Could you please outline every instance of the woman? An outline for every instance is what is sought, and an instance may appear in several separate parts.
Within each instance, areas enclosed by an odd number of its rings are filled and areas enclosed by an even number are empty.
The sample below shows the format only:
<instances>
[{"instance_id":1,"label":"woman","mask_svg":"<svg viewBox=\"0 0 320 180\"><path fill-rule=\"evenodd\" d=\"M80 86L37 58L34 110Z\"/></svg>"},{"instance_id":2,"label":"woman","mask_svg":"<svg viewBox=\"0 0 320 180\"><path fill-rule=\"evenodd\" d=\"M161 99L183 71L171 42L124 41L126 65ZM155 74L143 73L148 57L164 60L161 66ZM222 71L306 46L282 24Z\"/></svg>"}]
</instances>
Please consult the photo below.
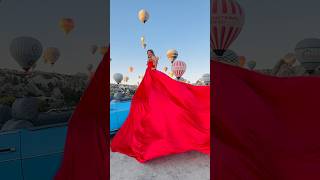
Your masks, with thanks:
<instances>
[{"instance_id":1,"label":"woman","mask_svg":"<svg viewBox=\"0 0 320 180\"><path fill-rule=\"evenodd\" d=\"M152 70L155 70L157 67L158 62L159 58L155 56L154 51L150 49L147 51L148 59L147 65L148 67L150 66Z\"/></svg>"},{"instance_id":2,"label":"woman","mask_svg":"<svg viewBox=\"0 0 320 180\"><path fill-rule=\"evenodd\" d=\"M156 70L158 60L151 49L147 51L148 57L147 68L144 77L132 99L130 110L129 114L125 122L111 142L111 150L114 152L119 152L135 158L140 162L144 162L162 156L190 151L194 150L210 155L210 86L195 86L174 80L160 71Z\"/></svg>"}]
</instances>

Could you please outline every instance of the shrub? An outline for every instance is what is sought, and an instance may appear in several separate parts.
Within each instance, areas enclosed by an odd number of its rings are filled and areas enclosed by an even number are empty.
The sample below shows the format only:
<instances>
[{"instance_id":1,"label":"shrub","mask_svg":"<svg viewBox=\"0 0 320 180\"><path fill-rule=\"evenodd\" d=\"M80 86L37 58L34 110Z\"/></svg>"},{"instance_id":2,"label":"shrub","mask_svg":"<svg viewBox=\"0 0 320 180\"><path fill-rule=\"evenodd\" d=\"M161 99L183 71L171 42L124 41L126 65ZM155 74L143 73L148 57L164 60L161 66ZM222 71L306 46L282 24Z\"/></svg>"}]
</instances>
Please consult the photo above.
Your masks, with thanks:
<instances>
[{"instance_id":1,"label":"shrub","mask_svg":"<svg viewBox=\"0 0 320 180\"><path fill-rule=\"evenodd\" d=\"M3 96L1 97L0 98L0 104L6 105L11 107L14 102L16 98L17 97L11 96Z\"/></svg>"}]
</instances>

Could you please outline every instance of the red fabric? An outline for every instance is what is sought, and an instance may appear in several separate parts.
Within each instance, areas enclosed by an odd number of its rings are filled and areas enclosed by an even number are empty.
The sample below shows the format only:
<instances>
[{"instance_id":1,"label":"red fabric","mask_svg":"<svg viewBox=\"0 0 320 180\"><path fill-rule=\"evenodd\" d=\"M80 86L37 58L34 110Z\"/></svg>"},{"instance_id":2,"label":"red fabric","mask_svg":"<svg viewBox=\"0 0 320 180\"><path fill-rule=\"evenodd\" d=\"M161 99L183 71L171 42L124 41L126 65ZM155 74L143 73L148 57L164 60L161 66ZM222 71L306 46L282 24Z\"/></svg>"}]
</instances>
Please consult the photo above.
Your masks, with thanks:
<instances>
[{"instance_id":1,"label":"red fabric","mask_svg":"<svg viewBox=\"0 0 320 180\"><path fill-rule=\"evenodd\" d=\"M63 161L59 171L56 175L55 180L100 180L109 178L109 161L108 157L109 145L107 141L107 121L109 109L108 102L108 90L109 81L108 76L110 52L108 50L89 85L79 103L69 122L66 142Z\"/></svg>"},{"instance_id":2,"label":"red fabric","mask_svg":"<svg viewBox=\"0 0 320 180\"><path fill-rule=\"evenodd\" d=\"M113 152L119 152L135 158L140 162L144 162L162 156L184 152L193 150L208 154L210 154L210 86L195 86L174 80L165 74L159 71L151 69L152 64L148 63L149 68L147 68L143 79L132 100L129 114L125 122L116 135L111 141L111 148Z\"/></svg>"},{"instance_id":3,"label":"red fabric","mask_svg":"<svg viewBox=\"0 0 320 180\"><path fill-rule=\"evenodd\" d=\"M154 61L149 60L147 63L148 68L154 68L155 66L153 62Z\"/></svg>"},{"instance_id":4,"label":"red fabric","mask_svg":"<svg viewBox=\"0 0 320 180\"><path fill-rule=\"evenodd\" d=\"M215 180L296 180L306 179L311 180L320 179L320 120L319 116L320 90L320 78L312 77L300 77L282 78L267 76L240 68L213 61L211 64L213 88L212 109L212 130L213 144L212 148L213 174Z\"/></svg>"}]
</instances>

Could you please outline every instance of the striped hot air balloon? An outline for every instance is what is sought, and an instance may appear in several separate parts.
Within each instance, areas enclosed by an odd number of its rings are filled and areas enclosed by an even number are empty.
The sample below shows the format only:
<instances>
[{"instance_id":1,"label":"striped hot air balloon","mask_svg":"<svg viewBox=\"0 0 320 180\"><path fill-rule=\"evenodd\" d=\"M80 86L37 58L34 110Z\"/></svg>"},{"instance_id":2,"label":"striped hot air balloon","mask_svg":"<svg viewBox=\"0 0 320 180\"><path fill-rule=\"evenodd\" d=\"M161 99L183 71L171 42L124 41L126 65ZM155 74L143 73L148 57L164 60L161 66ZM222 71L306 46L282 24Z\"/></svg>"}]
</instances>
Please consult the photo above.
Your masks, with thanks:
<instances>
[{"instance_id":1,"label":"striped hot air balloon","mask_svg":"<svg viewBox=\"0 0 320 180\"><path fill-rule=\"evenodd\" d=\"M23 37L18 37L12 40L11 44L10 45L10 53L11 55L21 67L25 72L28 72L31 67L36 63L41 56L43 49L42 45L40 41L32 37L27 37L21 36Z\"/></svg>"},{"instance_id":2,"label":"striped hot air balloon","mask_svg":"<svg viewBox=\"0 0 320 180\"><path fill-rule=\"evenodd\" d=\"M180 79L182 77L186 70L186 66L187 67L185 62L181 61L174 61L172 65L172 71L177 78L178 79Z\"/></svg>"},{"instance_id":3,"label":"striped hot air balloon","mask_svg":"<svg viewBox=\"0 0 320 180\"><path fill-rule=\"evenodd\" d=\"M240 5L236 0L212 0L211 7L212 16L211 17L211 31L210 42L211 48L216 55L222 56L225 51L238 36L242 29L244 23L245 15L244 11Z\"/></svg>"},{"instance_id":4,"label":"striped hot air balloon","mask_svg":"<svg viewBox=\"0 0 320 180\"><path fill-rule=\"evenodd\" d=\"M297 58L297 59L304 68L310 73L312 73L320 64L320 39L314 38L308 38L301 41L296 45L295 50L295 54Z\"/></svg>"}]
</instances>

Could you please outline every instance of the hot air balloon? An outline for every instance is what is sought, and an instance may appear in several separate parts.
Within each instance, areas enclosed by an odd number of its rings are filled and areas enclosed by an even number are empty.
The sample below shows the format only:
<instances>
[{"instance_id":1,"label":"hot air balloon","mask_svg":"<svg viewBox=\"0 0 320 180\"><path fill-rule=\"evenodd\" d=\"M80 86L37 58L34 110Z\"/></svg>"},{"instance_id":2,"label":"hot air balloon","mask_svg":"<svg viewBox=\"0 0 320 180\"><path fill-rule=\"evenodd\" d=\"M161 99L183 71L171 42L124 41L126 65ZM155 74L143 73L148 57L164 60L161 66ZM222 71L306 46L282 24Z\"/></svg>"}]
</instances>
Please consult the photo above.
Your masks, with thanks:
<instances>
[{"instance_id":1,"label":"hot air balloon","mask_svg":"<svg viewBox=\"0 0 320 180\"><path fill-rule=\"evenodd\" d=\"M211 14L212 12L211 21L211 27L210 44L212 51L218 56L222 56L226 49L228 49L231 44L238 36L242 29L244 23L245 15L244 11L240 5L236 0L212 0L211 7Z\"/></svg>"},{"instance_id":2,"label":"hot air balloon","mask_svg":"<svg viewBox=\"0 0 320 180\"><path fill-rule=\"evenodd\" d=\"M37 39L30 37L20 37L13 39L10 45L10 51L11 55L21 67L21 68L27 72L28 72L31 67L36 63L41 56L43 49L41 43Z\"/></svg>"},{"instance_id":3,"label":"hot air balloon","mask_svg":"<svg viewBox=\"0 0 320 180\"><path fill-rule=\"evenodd\" d=\"M168 75L172 78L173 78L174 74L171 70Z\"/></svg>"},{"instance_id":4,"label":"hot air balloon","mask_svg":"<svg viewBox=\"0 0 320 180\"><path fill-rule=\"evenodd\" d=\"M218 56L215 54L211 54L213 59L215 59L222 62L238 66L240 65L239 58L238 56L233 50L227 49L223 55L222 56Z\"/></svg>"},{"instance_id":5,"label":"hot air balloon","mask_svg":"<svg viewBox=\"0 0 320 180\"><path fill-rule=\"evenodd\" d=\"M100 48L100 53L103 55L107 53L108 49L108 48L104 46Z\"/></svg>"},{"instance_id":6,"label":"hot air balloon","mask_svg":"<svg viewBox=\"0 0 320 180\"><path fill-rule=\"evenodd\" d=\"M95 54L98 49L98 46L96 45L92 45L90 48L91 53L94 54Z\"/></svg>"},{"instance_id":7,"label":"hot air balloon","mask_svg":"<svg viewBox=\"0 0 320 180\"><path fill-rule=\"evenodd\" d=\"M60 28L63 30L66 35L68 34L74 29L75 25L74 20L70 18L62 18L59 23Z\"/></svg>"},{"instance_id":8,"label":"hot air balloon","mask_svg":"<svg viewBox=\"0 0 320 180\"><path fill-rule=\"evenodd\" d=\"M239 66L242 67L244 66L246 62L246 58L243 56L239 56L238 60L239 58Z\"/></svg>"},{"instance_id":9,"label":"hot air balloon","mask_svg":"<svg viewBox=\"0 0 320 180\"><path fill-rule=\"evenodd\" d=\"M140 39L141 44L144 49L146 48L145 37L143 35Z\"/></svg>"},{"instance_id":10,"label":"hot air balloon","mask_svg":"<svg viewBox=\"0 0 320 180\"><path fill-rule=\"evenodd\" d=\"M206 73L208 74L201 75L203 76L199 79L202 81L207 85L210 83L210 74Z\"/></svg>"},{"instance_id":11,"label":"hot air balloon","mask_svg":"<svg viewBox=\"0 0 320 180\"><path fill-rule=\"evenodd\" d=\"M295 64L296 60L296 57L294 53L290 53L286 54L283 58L284 62L287 64L291 65Z\"/></svg>"},{"instance_id":12,"label":"hot air balloon","mask_svg":"<svg viewBox=\"0 0 320 180\"><path fill-rule=\"evenodd\" d=\"M310 39L305 39L301 41L296 45L295 50L296 56L302 66L310 73L312 73L320 64L320 39L312 38L308 38Z\"/></svg>"},{"instance_id":13,"label":"hot air balloon","mask_svg":"<svg viewBox=\"0 0 320 180\"><path fill-rule=\"evenodd\" d=\"M138 16L139 20L143 23L146 23L147 22L149 18L149 13L145 10L143 9L138 12Z\"/></svg>"},{"instance_id":14,"label":"hot air balloon","mask_svg":"<svg viewBox=\"0 0 320 180\"><path fill-rule=\"evenodd\" d=\"M50 63L48 64L54 65L59 58L60 57L60 53L58 49L54 47L50 47L46 49L43 56L45 63Z\"/></svg>"},{"instance_id":15,"label":"hot air balloon","mask_svg":"<svg viewBox=\"0 0 320 180\"><path fill-rule=\"evenodd\" d=\"M135 70L134 69L131 65L128 69L129 73L131 73Z\"/></svg>"},{"instance_id":16,"label":"hot air balloon","mask_svg":"<svg viewBox=\"0 0 320 180\"><path fill-rule=\"evenodd\" d=\"M92 64L88 64L87 67L87 69L90 73L92 71L93 67L93 65Z\"/></svg>"},{"instance_id":17,"label":"hot air balloon","mask_svg":"<svg viewBox=\"0 0 320 180\"><path fill-rule=\"evenodd\" d=\"M256 61L252 60L251 60L247 62L247 67L251 70L253 70L256 66Z\"/></svg>"},{"instance_id":18,"label":"hot air balloon","mask_svg":"<svg viewBox=\"0 0 320 180\"><path fill-rule=\"evenodd\" d=\"M174 49L171 49L167 51L167 56L168 60L172 63L177 59L178 55L178 51Z\"/></svg>"},{"instance_id":19,"label":"hot air balloon","mask_svg":"<svg viewBox=\"0 0 320 180\"><path fill-rule=\"evenodd\" d=\"M124 78L124 82L128 82L129 78L130 77L126 76Z\"/></svg>"},{"instance_id":20,"label":"hot air balloon","mask_svg":"<svg viewBox=\"0 0 320 180\"><path fill-rule=\"evenodd\" d=\"M166 67L164 67L163 70L165 72L167 72L168 68Z\"/></svg>"},{"instance_id":21,"label":"hot air balloon","mask_svg":"<svg viewBox=\"0 0 320 180\"><path fill-rule=\"evenodd\" d=\"M148 44L144 43L142 45L143 49L146 49L147 45Z\"/></svg>"},{"instance_id":22,"label":"hot air balloon","mask_svg":"<svg viewBox=\"0 0 320 180\"><path fill-rule=\"evenodd\" d=\"M123 79L123 75L119 73L115 73L113 76L113 77L117 84L120 84Z\"/></svg>"},{"instance_id":23,"label":"hot air balloon","mask_svg":"<svg viewBox=\"0 0 320 180\"><path fill-rule=\"evenodd\" d=\"M177 78L178 79L180 79L185 72L186 71L186 67L187 67L185 62L181 61L174 61L172 65L172 71Z\"/></svg>"}]
</instances>

